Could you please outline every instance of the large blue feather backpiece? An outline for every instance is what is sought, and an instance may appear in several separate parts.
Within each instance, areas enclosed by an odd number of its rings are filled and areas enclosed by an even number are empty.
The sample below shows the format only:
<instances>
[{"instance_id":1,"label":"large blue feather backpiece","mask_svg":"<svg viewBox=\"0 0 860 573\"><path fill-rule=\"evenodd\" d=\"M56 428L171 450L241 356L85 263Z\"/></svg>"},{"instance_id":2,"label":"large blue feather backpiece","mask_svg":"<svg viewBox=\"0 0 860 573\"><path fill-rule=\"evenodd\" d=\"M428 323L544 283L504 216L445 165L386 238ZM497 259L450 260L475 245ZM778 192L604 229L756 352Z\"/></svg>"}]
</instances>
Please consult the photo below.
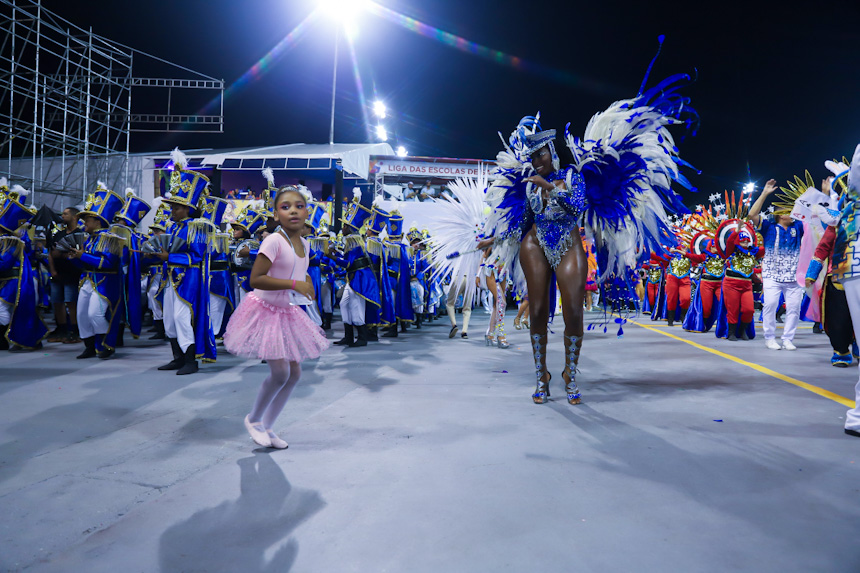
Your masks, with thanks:
<instances>
[{"instance_id":1,"label":"large blue feather backpiece","mask_svg":"<svg viewBox=\"0 0 860 573\"><path fill-rule=\"evenodd\" d=\"M668 126L683 125L689 129L697 124L699 118L687 99L678 94L678 90L690 81L690 76L680 74L671 77L632 99L615 102L606 110L591 117L582 139L572 136L566 128L565 140L574 157L574 167L585 179L587 206L582 218L586 233L593 239L602 278L610 272L623 277L625 268L634 268L653 252L664 254L667 248L673 246L674 234L667 219L667 212L681 214L689 212L672 189L673 181L689 190L695 190L680 170L680 166L690 166L680 158Z\"/></svg>"}]
</instances>

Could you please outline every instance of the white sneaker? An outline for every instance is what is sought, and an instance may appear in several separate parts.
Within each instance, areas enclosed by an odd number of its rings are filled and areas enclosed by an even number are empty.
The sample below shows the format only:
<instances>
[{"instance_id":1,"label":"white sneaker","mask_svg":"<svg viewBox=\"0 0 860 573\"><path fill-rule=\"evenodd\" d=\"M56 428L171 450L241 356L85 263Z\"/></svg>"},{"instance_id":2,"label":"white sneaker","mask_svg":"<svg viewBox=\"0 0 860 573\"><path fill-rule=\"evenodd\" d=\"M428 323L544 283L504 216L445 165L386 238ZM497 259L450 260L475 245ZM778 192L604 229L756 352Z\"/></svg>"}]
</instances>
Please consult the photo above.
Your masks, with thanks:
<instances>
[{"instance_id":1,"label":"white sneaker","mask_svg":"<svg viewBox=\"0 0 860 573\"><path fill-rule=\"evenodd\" d=\"M796 350L796 346L789 340L785 340L784 339L782 348L786 350Z\"/></svg>"},{"instance_id":2,"label":"white sneaker","mask_svg":"<svg viewBox=\"0 0 860 573\"><path fill-rule=\"evenodd\" d=\"M767 339L765 343L767 348L774 350L780 350L781 348L779 344L773 339Z\"/></svg>"}]
</instances>

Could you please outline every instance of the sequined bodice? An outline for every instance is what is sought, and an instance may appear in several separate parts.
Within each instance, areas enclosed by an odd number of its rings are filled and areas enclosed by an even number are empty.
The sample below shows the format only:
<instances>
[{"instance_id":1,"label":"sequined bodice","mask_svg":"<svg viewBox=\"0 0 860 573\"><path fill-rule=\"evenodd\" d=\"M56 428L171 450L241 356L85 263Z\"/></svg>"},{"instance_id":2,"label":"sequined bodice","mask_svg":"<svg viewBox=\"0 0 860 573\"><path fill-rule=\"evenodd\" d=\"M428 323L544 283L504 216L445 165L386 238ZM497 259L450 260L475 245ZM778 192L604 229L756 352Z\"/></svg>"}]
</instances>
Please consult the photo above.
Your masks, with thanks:
<instances>
[{"instance_id":1,"label":"sequined bodice","mask_svg":"<svg viewBox=\"0 0 860 573\"><path fill-rule=\"evenodd\" d=\"M530 205L533 213L537 236L548 261L553 268L557 267L564 255L573 243L573 233L579 233L579 218L586 205L585 194L585 183L581 175L568 168L554 173L546 179L550 182L560 180L565 182L566 189L557 189L550 192L548 200L543 204L542 210L535 212L534 206Z\"/></svg>"},{"instance_id":2,"label":"sequined bodice","mask_svg":"<svg viewBox=\"0 0 860 573\"><path fill-rule=\"evenodd\" d=\"M661 282L662 274L662 269L658 266L655 265L650 268L648 272L648 282L654 284L658 284Z\"/></svg>"}]
</instances>

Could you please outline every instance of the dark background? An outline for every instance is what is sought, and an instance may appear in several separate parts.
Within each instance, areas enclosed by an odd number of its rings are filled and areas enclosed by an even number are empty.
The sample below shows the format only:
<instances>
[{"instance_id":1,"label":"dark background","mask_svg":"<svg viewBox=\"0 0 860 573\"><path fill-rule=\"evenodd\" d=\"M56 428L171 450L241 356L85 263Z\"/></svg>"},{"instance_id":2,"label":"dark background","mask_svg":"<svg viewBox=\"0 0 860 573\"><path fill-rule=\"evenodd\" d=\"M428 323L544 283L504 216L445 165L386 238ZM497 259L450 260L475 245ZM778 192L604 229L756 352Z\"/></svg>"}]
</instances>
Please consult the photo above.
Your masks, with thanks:
<instances>
[{"instance_id":1,"label":"dark background","mask_svg":"<svg viewBox=\"0 0 860 573\"><path fill-rule=\"evenodd\" d=\"M569 74L580 81L558 81L552 74L516 69L453 48L370 14L362 14L354 44L367 103L380 96L395 116L385 121L394 147L403 143L411 154L492 159L500 148L497 131L507 135L522 116L541 111L545 128L561 128L570 121L574 132L581 133L590 116L615 100L635 96L661 33L666 35L665 46L651 76L651 85L674 72L697 74L697 81L686 90L702 119L698 136L679 143L683 156L703 172L691 178L701 192L686 198L689 204L707 203L707 194L740 188L751 179L760 189L771 176L781 182L809 168L817 181L825 176L824 159L851 155L860 138L860 2L746 3L586 2L547 2L379 0L389 8L472 41ZM96 33L233 84L315 8L312 0L150 0L146 3L45 1L43 5L82 27L92 26ZM327 143L335 22L320 17L298 41L245 86L232 92L225 103L226 128L223 134L133 134L132 151L182 148L257 146L298 142ZM336 142L368 141L346 41L342 36L338 77ZM163 104L135 94L135 111L162 111ZM156 72L136 63L136 76Z\"/></svg>"}]
</instances>

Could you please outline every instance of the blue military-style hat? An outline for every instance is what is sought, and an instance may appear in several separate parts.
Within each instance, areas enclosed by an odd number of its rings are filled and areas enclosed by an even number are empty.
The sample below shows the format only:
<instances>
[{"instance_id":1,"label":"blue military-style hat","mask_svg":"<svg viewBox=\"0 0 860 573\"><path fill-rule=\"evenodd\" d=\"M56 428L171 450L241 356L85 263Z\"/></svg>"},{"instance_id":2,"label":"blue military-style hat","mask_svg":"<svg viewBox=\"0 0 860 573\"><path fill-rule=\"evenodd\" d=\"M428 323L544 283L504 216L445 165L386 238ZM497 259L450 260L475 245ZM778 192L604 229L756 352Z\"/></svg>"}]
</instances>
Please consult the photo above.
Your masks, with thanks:
<instances>
[{"instance_id":1,"label":"blue military-style hat","mask_svg":"<svg viewBox=\"0 0 860 573\"><path fill-rule=\"evenodd\" d=\"M18 185L12 191L4 192L4 197L0 205L0 230L10 233L12 233L35 216L36 211L31 209L20 203L19 198Z\"/></svg>"},{"instance_id":2,"label":"blue military-style hat","mask_svg":"<svg viewBox=\"0 0 860 573\"><path fill-rule=\"evenodd\" d=\"M104 183L98 181L96 192L88 196L83 209L78 214L79 219L88 216L93 216L103 221L107 227L113 222L116 215L120 212L124 205L123 199L115 192L106 188Z\"/></svg>"},{"instance_id":3,"label":"blue military-style hat","mask_svg":"<svg viewBox=\"0 0 860 573\"><path fill-rule=\"evenodd\" d=\"M171 176L169 188L170 194L164 201L173 204L188 206L192 216L196 216L198 212L200 201L209 182L208 178L201 173L184 169L188 162L186 156L177 148L170 154L174 164L174 170Z\"/></svg>"},{"instance_id":4,"label":"blue military-style hat","mask_svg":"<svg viewBox=\"0 0 860 573\"><path fill-rule=\"evenodd\" d=\"M319 232L324 218L327 213L324 207L316 203L309 203L308 208L309 212L306 224L313 229L315 233Z\"/></svg>"},{"instance_id":5,"label":"blue military-style hat","mask_svg":"<svg viewBox=\"0 0 860 573\"><path fill-rule=\"evenodd\" d=\"M133 189L126 189L126 200L116 217L128 223L132 227L137 227L151 209L150 205L135 195Z\"/></svg>"},{"instance_id":6,"label":"blue military-style hat","mask_svg":"<svg viewBox=\"0 0 860 573\"><path fill-rule=\"evenodd\" d=\"M362 192L361 188L357 187L353 189L353 200L350 204L345 215L341 220L344 224L348 225L358 231L370 217L372 213L372 202L369 192Z\"/></svg>"},{"instance_id":7,"label":"blue military-style hat","mask_svg":"<svg viewBox=\"0 0 860 573\"><path fill-rule=\"evenodd\" d=\"M201 212L201 217L208 220L216 226L220 228L224 214L225 214L229 204L227 200L217 197L206 195L202 199L200 208Z\"/></svg>"},{"instance_id":8,"label":"blue military-style hat","mask_svg":"<svg viewBox=\"0 0 860 573\"><path fill-rule=\"evenodd\" d=\"M383 230L385 230L390 217L390 213L382 209L376 205L373 205L371 212L371 216L368 225L368 230L376 232L377 234L381 234Z\"/></svg>"},{"instance_id":9,"label":"blue military-style hat","mask_svg":"<svg viewBox=\"0 0 860 573\"><path fill-rule=\"evenodd\" d=\"M403 230L404 220L401 214L396 210L391 212L387 222L387 229L389 238L393 240L400 240L403 236Z\"/></svg>"},{"instance_id":10,"label":"blue military-style hat","mask_svg":"<svg viewBox=\"0 0 860 573\"><path fill-rule=\"evenodd\" d=\"M235 220L230 224L240 228L252 235L263 225L265 224L266 219L265 215L261 213L249 205L248 205L236 215Z\"/></svg>"}]
</instances>

